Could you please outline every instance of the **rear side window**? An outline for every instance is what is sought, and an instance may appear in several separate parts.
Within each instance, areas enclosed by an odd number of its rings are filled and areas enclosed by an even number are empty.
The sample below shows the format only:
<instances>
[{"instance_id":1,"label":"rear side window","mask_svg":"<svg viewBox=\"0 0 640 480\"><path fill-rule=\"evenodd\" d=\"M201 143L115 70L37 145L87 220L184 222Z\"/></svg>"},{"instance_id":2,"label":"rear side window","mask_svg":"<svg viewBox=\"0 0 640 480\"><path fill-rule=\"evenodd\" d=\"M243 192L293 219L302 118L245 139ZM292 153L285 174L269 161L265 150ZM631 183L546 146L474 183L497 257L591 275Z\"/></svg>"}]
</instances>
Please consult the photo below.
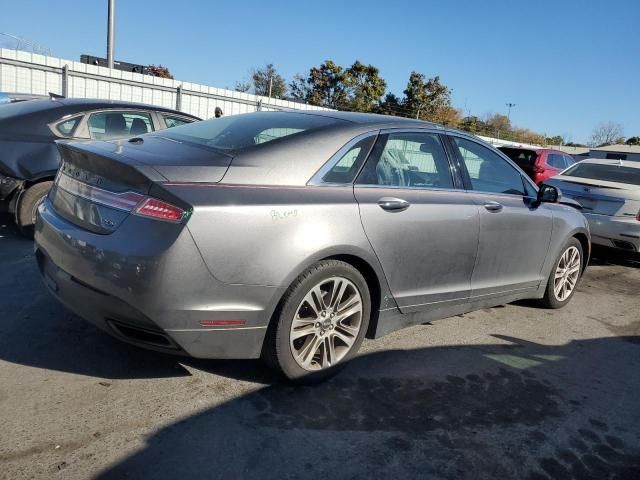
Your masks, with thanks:
<instances>
[{"instance_id":1,"label":"rear side window","mask_svg":"<svg viewBox=\"0 0 640 480\"><path fill-rule=\"evenodd\" d=\"M375 135L371 135L355 143L340 159L332 168L332 169L323 176L322 181L328 183L351 183L354 179L369 153L375 140Z\"/></svg>"},{"instance_id":2,"label":"rear side window","mask_svg":"<svg viewBox=\"0 0 640 480\"><path fill-rule=\"evenodd\" d=\"M573 157L566 155L564 157L567 167L572 165L577 162L576 161Z\"/></svg>"},{"instance_id":3,"label":"rear side window","mask_svg":"<svg viewBox=\"0 0 640 480\"><path fill-rule=\"evenodd\" d=\"M180 126L194 122L192 121L194 120L190 120L183 117L179 117L167 115L163 115L163 117L165 124L167 128L172 128Z\"/></svg>"},{"instance_id":4,"label":"rear side window","mask_svg":"<svg viewBox=\"0 0 640 480\"><path fill-rule=\"evenodd\" d=\"M59 134L68 137L72 136L75 129L79 123L82 117L76 117L56 124L55 128Z\"/></svg>"},{"instance_id":5,"label":"rear side window","mask_svg":"<svg viewBox=\"0 0 640 480\"><path fill-rule=\"evenodd\" d=\"M358 181L361 184L402 187L437 188L452 189L453 185L450 169L450 165L443 147L438 135L426 132L405 132L384 135L379 138L380 145L376 145L375 151Z\"/></svg>"},{"instance_id":6,"label":"rear side window","mask_svg":"<svg viewBox=\"0 0 640 480\"><path fill-rule=\"evenodd\" d=\"M550 166L555 168L562 169L566 168L565 159L564 161L564 156L559 154L548 154L547 157L547 164Z\"/></svg>"},{"instance_id":7,"label":"rear side window","mask_svg":"<svg viewBox=\"0 0 640 480\"><path fill-rule=\"evenodd\" d=\"M317 115L288 112L258 112L256 113L242 114L215 118L178 127L163 132L163 136L201 145L218 150L229 151L238 150L270 142L280 138L291 136L306 131L319 129L333 125L347 123L339 119Z\"/></svg>"},{"instance_id":8,"label":"rear side window","mask_svg":"<svg viewBox=\"0 0 640 480\"><path fill-rule=\"evenodd\" d=\"M90 138L98 140L107 140L148 133L153 131L153 126L150 114L145 112L132 112L128 111L124 112L113 111L111 112L100 112L91 114L88 122L88 126Z\"/></svg>"}]
</instances>

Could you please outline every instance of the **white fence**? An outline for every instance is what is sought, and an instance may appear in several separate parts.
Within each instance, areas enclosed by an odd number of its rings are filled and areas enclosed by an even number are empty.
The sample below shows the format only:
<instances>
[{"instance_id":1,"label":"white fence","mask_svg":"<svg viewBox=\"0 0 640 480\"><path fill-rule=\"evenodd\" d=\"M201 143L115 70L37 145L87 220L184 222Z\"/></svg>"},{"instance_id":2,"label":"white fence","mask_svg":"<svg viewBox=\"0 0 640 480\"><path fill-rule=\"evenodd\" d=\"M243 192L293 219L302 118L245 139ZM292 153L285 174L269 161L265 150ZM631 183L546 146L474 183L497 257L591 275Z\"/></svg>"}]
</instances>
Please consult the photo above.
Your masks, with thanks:
<instances>
[{"instance_id":1,"label":"white fence","mask_svg":"<svg viewBox=\"0 0 640 480\"><path fill-rule=\"evenodd\" d=\"M215 107L220 107L226 115L253 112L259 110L277 110L288 109L311 110L326 110L324 108L203 85L123 71L27 52L1 48L0 53L0 91L14 93L23 93L45 95L50 93L79 98L99 98L146 103L176 109L206 119L214 116Z\"/></svg>"}]
</instances>

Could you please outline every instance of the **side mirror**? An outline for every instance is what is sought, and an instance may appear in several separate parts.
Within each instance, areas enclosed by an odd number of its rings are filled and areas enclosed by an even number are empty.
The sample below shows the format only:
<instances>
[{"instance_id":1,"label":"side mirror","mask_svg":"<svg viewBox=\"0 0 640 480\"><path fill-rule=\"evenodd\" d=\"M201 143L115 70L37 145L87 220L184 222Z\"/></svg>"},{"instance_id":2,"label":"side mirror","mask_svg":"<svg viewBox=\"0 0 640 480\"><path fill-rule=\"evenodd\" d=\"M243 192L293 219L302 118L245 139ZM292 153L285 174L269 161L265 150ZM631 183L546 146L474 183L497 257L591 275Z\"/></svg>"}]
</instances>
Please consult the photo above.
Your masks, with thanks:
<instances>
[{"instance_id":1,"label":"side mirror","mask_svg":"<svg viewBox=\"0 0 640 480\"><path fill-rule=\"evenodd\" d=\"M559 192L557 188L553 186L545 184L542 184L538 191L537 199L538 203L557 203L559 199Z\"/></svg>"}]
</instances>

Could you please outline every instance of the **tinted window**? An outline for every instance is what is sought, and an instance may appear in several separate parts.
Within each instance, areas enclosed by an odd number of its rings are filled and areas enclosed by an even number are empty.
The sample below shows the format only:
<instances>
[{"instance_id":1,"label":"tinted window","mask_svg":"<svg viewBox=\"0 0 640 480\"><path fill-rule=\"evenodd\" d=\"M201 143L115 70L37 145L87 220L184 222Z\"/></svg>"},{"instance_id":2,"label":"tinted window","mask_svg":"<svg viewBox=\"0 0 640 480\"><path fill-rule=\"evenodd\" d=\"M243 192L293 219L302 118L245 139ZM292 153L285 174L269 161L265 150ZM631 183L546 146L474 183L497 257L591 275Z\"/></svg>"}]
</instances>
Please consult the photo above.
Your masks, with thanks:
<instances>
[{"instance_id":1,"label":"tinted window","mask_svg":"<svg viewBox=\"0 0 640 480\"><path fill-rule=\"evenodd\" d=\"M373 135L360 140L349 149L332 168L329 172L322 177L323 182L332 183L351 183L354 179L370 151L376 137Z\"/></svg>"},{"instance_id":2,"label":"tinted window","mask_svg":"<svg viewBox=\"0 0 640 480\"><path fill-rule=\"evenodd\" d=\"M438 135L429 133L408 133L394 133L380 137L379 144L358 181L359 184L432 188L453 188L453 184L448 160Z\"/></svg>"},{"instance_id":3,"label":"tinted window","mask_svg":"<svg viewBox=\"0 0 640 480\"><path fill-rule=\"evenodd\" d=\"M506 161L497 154L489 149L475 142L462 138L454 137L455 143L467 169L471 182L473 190L478 191L519 195L524 195L524 188L521 174Z\"/></svg>"},{"instance_id":4,"label":"tinted window","mask_svg":"<svg viewBox=\"0 0 640 480\"><path fill-rule=\"evenodd\" d=\"M65 136L71 136L76 127L80 121L81 117L76 117L71 119L61 122L56 125L56 129L57 129L59 133Z\"/></svg>"},{"instance_id":5,"label":"tinted window","mask_svg":"<svg viewBox=\"0 0 640 480\"><path fill-rule=\"evenodd\" d=\"M616 153L607 153L606 155L606 159L622 160L626 160L627 159L627 155L626 154Z\"/></svg>"},{"instance_id":6,"label":"tinted window","mask_svg":"<svg viewBox=\"0 0 640 480\"><path fill-rule=\"evenodd\" d=\"M547 164L552 167L560 169L562 169L566 168L566 166L563 155L555 154L548 154L547 157Z\"/></svg>"},{"instance_id":7,"label":"tinted window","mask_svg":"<svg viewBox=\"0 0 640 480\"><path fill-rule=\"evenodd\" d=\"M188 124L193 122L193 120L190 120L183 117L177 117L165 115L163 115L164 120L167 128L171 128Z\"/></svg>"},{"instance_id":8,"label":"tinted window","mask_svg":"<svg viewBox=\"0 0 640 480\"><path fill-rule=\"evenodd\" d=\"M259 112L255 113L235 115L216 118L177 127L162 133L163 136L206 146L220 150L237 150L272 141L278 138L294 135L303 131L313 130L345 122L339 119L317 115L286 112Z\"/></svg>"},{"instance_id":9,"label":"tinted window","mask_svg":"<svg viewBox=\"0 0 640 480\"><path fill-rule=\"evenodd\" d=\"M143 112L100 112L91 114L88 123L89 134L92 139L102 140L106 140L144 134L153 131L153 128L150 114Z\"/></svg>"},{"instance_id":10,"label":"tinted window","mask_svg":"<svg viewBox=\"0 0 640 480\"><path fill-rule=\"evenodd\" d=\"M581 162L574 165L563 173L562 175L606 181L622 183L634 185L640 185L640 168L636 168L618 165L607 165Z\"/></svg>"},{"instance_id":11,"label":"tinted window","mask_svg":"<svg viewBox=\"0 0 640 480\"><path fill-rule=\"evenodd\" d=\"M564 157L567 167L572 165L577 162L576 161L573 157L566 155Z\"/></svg>"},{"instance_id":12,"label":"tinted window","mask_svg":"<svg viewBox=\"0 0 640 480\"><path fill-rule=\"evenodd\" d=\"M499 149L518 165L524 169L528 167L532 167L535 163L537 156L537 154L535 150L522 149L518 148L500 147Z\"/></svg>"}]
</instances>

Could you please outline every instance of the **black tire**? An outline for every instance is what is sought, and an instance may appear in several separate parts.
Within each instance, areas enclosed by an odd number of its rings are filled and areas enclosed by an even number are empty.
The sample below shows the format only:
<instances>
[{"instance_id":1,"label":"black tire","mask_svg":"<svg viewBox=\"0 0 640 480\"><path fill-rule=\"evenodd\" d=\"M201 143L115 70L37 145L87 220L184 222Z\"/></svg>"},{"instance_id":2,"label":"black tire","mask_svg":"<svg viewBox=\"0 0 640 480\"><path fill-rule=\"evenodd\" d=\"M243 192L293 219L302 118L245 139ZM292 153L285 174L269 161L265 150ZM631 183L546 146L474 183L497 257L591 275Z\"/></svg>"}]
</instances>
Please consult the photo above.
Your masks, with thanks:
<instances>
[{"instance_id":1,"label":"black tire","mask_svg":"<svg viewBox=\"0 0 640 480\"><path fill-rule=\"evenodd\" d=\"M545 308L556 309L564 307L569 302L576 291L584 269L584 255L581 243L574 236L565 244L554 264L549 276L544 297L540 300L540 304ZM565 252L574 247L578 250L580 257L580 267L578 276L575 285L568 296L560 301L555 292L555 275L559 264Z\"/></svg>"},{"instance_id":2,"label":"black tire","mask_svg":"<svg viewBox=\"0 0 640 480\"><path fill-rule=\"evenodd\" d=\"M33 185L21 194L18 203L16 213L16 221L19 232L24 236L28 238L33 238L35 219L35 215L37 208L45 198L53 184L53 181L45 181Z\"/></svg>"},{"instance_id":3,"label":"black tire","mask_svg":"<svg viewBox=\"0 0 640 480\"><path fill-rule=\"evenodd\" d=\"M277 370L290 381L300 384L311 384L320 382L338 373L356 354L361 345L367 330L371 313L371 298L367 283L359 271L348 263L336 260L326 260L317 263L310 267L295 280L284 295L275 313L267 333L263 350L263 360L271 367ZM357 289L362 301L362 315L359 333L347 354L334 365L320 370L311 371L305 369L295 360L290 343L290 334L293 320L303 299L316 284L333 277L343 277L353 283Z\"/></svg>"}]
</instances>

